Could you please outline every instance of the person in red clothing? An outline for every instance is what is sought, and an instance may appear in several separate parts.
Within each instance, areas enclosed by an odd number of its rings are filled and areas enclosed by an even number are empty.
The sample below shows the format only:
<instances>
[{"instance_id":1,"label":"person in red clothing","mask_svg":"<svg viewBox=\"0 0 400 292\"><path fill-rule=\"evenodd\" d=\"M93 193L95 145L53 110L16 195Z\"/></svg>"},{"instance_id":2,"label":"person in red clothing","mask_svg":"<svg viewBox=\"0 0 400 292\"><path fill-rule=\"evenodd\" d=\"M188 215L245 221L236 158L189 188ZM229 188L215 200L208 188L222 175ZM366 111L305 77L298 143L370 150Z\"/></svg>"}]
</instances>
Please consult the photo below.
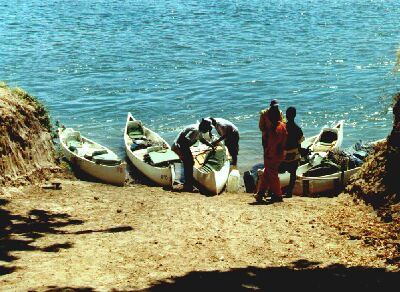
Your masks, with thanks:
<instances>
[{"instance_id":1,"label":"person in red clothing","mask_svg":"<svg viewBox=\"0 0 400 292\"><path fill-rule=\"evenodd\" d=\"M272 200L278 202L283 202L282 194L278 172L280 164L285 158L285 147L288 134L285 125L281 120L281 115L278 106L271 106L268 112L268 118L270 122L270 125L266 127L265 132L263 132L264 138L264 171L263 175L258 185L255 197L258 202L262 200L267 190L272 191Z\"/></svg>"}]
</instances>

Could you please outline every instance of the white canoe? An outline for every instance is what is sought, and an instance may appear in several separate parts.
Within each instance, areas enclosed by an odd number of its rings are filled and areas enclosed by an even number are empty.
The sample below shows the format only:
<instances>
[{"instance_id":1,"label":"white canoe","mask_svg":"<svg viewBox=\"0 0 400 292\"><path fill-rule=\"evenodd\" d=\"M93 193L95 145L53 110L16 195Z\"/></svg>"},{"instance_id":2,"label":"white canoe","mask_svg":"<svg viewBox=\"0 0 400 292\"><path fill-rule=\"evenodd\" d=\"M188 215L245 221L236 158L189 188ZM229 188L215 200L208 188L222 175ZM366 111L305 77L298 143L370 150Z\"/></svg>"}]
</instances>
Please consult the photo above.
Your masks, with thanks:
<instances>
[{"instance_id":1,"label":"white canoe","mask_svg":"<svg viewBox=\"0 0 400 292\"><path fill-rule=\"evenodd\" d=\"M194 158L193 176L195 180L199 184L201 188L205 189L209 193L215 195L221 193L225 186L227 182L229 176L230 170L230 162L228 158L228 153L226 147L222 145L216 147L216 151L222 151L224 156L223 165L218 167L218 169L216 169L207 165L203 166L204 163L207 156L211 150L207 145L200 143L198 145L190 147Z\"/></svg>"},{"instance_id":2,"label":"white canoe","mask_svg":"<svg viewBox=\"0 0 400 292\"><path fill-rule=\"evenodd\" d=\"M339 190L348 183L351 176L360 170L361 167L355 167L355 168L347 170L337 172L332 174L315 177L309 176L304 176L305 171L298 177L297 177L294 189L293 190L293 194L307 196L305 195L323 193ZM386 139L381 139L370 143L374 146L381 142L382 142Z\"/></svg>"},{"instance_id":3,"label":"white canoe","mask_svg":"<svg viewBox=\"0 0 400 292\"><path fill-rule=\"evenodd\" d=\"M156 151L168 151L168 154L177 160L179 160L178 156L171 151L168 143L156 133L145 126L141 125L142 129L140 135L139 131L136 135L129 132L132 124L141 123L140 121L135 119L129 112L128 114L124 132L124 142L127 155L130 160L135 167L149 179L158 185L166 187L171 187L175 178L174 163L173 165L174 160L165 161L160 164L154 164L148 161L148 156L147 155ZM132 144L133 144L139 141L144 141L154 145L143 149L132 149Z\"/></svg>"},{"instance_id":4,"label":"white canoe","mask_svg":"<svg viewBox=\"0 0 400 292\"><path fill-rule=\"evenodd\" d=\"M85 137L81 136L80 132L76 131L71 128L59 128L58 132L62 151L67 160L76 168L85 173L104 182L120 186L124 185L126 177L126 163L121 161L113 151Z\"/></svg>"}]
</instances>

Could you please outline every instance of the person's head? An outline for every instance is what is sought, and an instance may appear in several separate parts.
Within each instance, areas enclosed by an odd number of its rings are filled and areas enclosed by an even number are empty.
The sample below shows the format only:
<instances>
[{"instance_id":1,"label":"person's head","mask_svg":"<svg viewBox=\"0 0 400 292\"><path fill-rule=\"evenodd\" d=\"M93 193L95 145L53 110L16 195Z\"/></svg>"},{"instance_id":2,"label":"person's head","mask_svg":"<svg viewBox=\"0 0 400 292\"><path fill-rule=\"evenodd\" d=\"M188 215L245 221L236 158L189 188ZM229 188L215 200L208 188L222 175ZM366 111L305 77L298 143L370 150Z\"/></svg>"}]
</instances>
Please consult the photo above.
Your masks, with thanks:
<instances>
[{"instance_id":1,"label":"person's head","mask_svg":"<svg viewBox=\"0 0 400 292\"><path fill-rule=\"evenodd\" d=\"M273 126L275 128L280 120L280 112L278 107L276 106L271 106L269 110L268 111L268 117L270 121Z\"/></svg>"},{"instance_id":2,"label":"person's head","mask_svg":"<svg viewBox=\"0 0 400 292\"><path fill-rule=\"evenodd\" d=\"M212 127L211 124L211 120L207 118L203 118L200 122L199 127L199 131L203 133L207 133L207 132L211 131Z\"/></svg>"},{"instance_id":3,"label":"person's head","mask_svg":"<svg viewBox=\"0 0 400 292\"><path fill-rule=\"evenodd\" d=\"M279 103L277 99L272 99L270 103L270 107L279 107Z\"/></svg>"},{"instance_id":4,"label":"person's head","mask_svg":"<svg viewBox=\"0 0 400 292\"><path fill-rule=\"evenodd\" d=\"M288 121L293 121L295 119L296 115L296 108L294 107L289 107L288 109L287 107L286 113L286 117Z\"/></svg>"}]
</instances>

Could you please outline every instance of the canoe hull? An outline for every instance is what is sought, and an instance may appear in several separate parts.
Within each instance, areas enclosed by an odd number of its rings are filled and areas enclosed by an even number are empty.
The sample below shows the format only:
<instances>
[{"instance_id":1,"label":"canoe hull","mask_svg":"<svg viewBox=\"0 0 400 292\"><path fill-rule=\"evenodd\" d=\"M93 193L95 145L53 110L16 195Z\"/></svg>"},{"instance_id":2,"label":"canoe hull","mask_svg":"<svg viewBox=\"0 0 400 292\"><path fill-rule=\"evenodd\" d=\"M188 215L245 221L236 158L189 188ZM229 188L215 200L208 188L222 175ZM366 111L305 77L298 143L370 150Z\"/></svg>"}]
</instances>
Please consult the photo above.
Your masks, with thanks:
<instances>
[{"instance_id":1,"label":"canoe hull","mask_svg":"<svg viewBox=\"0 0 400 292\"><path fill-rule=\"evenodd\" d=\"M342 188L349 182L351 176L358 172L361 167L356 167L348 170L337 172L333 174L317 177L306 177L301 175L297 178L295 186L292 194L303 196L311 194L325 193L335 191ZM371 143L372 145L376 145L386 139L381 139Z\"/></svg>"},{"instance_id":2,"label":"canoe hull","mask_svg":"<svg viewBox=\"0 0 400 292\"><path fill-rule=\"evenodd\" d=\"M221 193L225 186L227 182L229 176L230 166L230 162L225 162L224 166L218 171L214 171L209 173L205 173L195 167L193 169L193 175L196 182L209 193L215 195Z\"/></svg>"},{"instance_id":3,"label":"canoe hull","mask_svg":"<svg viewBox=\"0 0 400 292\"><path fill-rule=\"evenodd\" d=\"M297 179L293 191L293 195L306 196L312 194L326 193L340 190L348 183L351 176L360 170L360 167L358 167L353 169L342 172L339 172L329 175L317 177L302 177Z\"/></svg>"},{"instance_id":4,"label":"canoe hull","mask_svg":"<svg viewBox=\"0 0 400 292\"><path fill-rule=\"evenodd\" d=\"M157 185L165 187L171 187L175 177L174 164L167 167L158 167L152 166L144 162L141 158L142 155L136 151L132 152L126 146L126 152L129 159L134 166L145 176Z\"/></svg>"},{"instance_id":5,"label":"canoe hull","mask_svg":"<svg viewBox=\"0 0 400 292\"><path fill-rule=\"evenodd\" d=\"M223 190L227 182L229 176L230 170L230 162L228 159L228 153L226 147L225 149L227 158L223 165L221 169L217 171L205 172L201 170L201 167L196 158L195 160L195 164L193 168L193 174L194 180L198 183L200 187L208 193L214 195L220 194ZM194 157L201 156L205 157L205 154L208 150L208 146L200 143L199 146L192 146L191 149Z\"/></svg>"},{"instance_id":6,"label":"canoe hull","mask_svg":"<svg viewBox=\"0 0 400 292\"><path fill-rule=\"evenodd\" d=\"M67 137L67 129L71 129L69 131L74 131L70 128L64 129L59 129L60 144L61 146L62 152L66 159L76 168L92 177L93 177L103 182L111 184L120 186L124 185L126 178L126 163L122 163L118 165L114 166L109 166L105 165L97 164L92 161L85 158L77 155L76 153L69 150L65 142L65 140ZM93 141L82 136L82 140L93 144L108 151L113 152L105 147Z\"/></svg>"}]
</instances>

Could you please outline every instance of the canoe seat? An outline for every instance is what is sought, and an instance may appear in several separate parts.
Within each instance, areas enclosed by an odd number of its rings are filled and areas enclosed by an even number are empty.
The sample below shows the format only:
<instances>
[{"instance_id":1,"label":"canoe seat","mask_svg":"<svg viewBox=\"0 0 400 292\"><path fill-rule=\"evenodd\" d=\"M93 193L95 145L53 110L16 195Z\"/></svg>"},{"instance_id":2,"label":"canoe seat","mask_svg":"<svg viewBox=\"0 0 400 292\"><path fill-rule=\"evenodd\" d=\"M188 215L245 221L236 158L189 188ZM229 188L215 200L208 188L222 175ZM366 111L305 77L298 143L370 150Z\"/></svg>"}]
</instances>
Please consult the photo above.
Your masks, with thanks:
<instances>
[{"instance_id":1,"label":"canoe seat","mask_svg":"<svg viewBox=\"0 0 400 292\"><path fill-rule=\"evenodd\" d=\"M164 146L158 145L154 145L156 146L151 146L147 148L147 153L154 152L162 151L161 152L163 151L161 150L167 150L162 147Z\"/></svg>"},{"instance_id":2,"label":"canoe seat","mask_svg":"<svg viewBox=\"0 0 400 292\"><path fill-rule=\"evenodd\" d=\"M90 160L91 159L95 156L106 154L109 152L105 149L99 148L82 148L83 155L85 158Z\"/></svg>"},{"instance_id":3,"label":"canoe seat","mask_svg":"<svg viewBox=\"0 0 400 292\"><path fill-rule=\"evenodd\" d=\"M331 143L318 142L314 145L312 150L316 152L326 152L332 149L336 143L336 141L334 141Z\"/></svg>"},{"instance_id":4,"label":"canoe seat","mask_svg":"<svg viewBox=\"0 0 400 292\"><path fill-rule=\"evenodd\" d=\"M127 125L127 132L128 136L132 139L140 139L145 138L143 126L141 121L137 120L133 121L129 121Z\"/></svg>"},{"instance_id":5,"label":"canoe seat","mask_svg":"<svg viewBox=\"0 0 400 292\"><path fill-rule=\"evenodd\" d=\"M146 137L147 136L143 135L144 134L138 131L134 131L136 132L131 132L128 134L129 138L131 138L133 140L141 139L145 139Z\"/></svg>"},{"instance_id":6,"label":"canoe seat","mask_svg":"<svg viewBox=\"0 0 400 292\"><path fill-rule=\"evenodd\" d=\"M168 163L176 162L181 161L179 157L175 152L170 149L155 148L159 146L154 146L154 151L149 151L148 154L152 165L158 165Z\"/></svg>"},{"instance_id":7,"label":"canoe seat","mask_svg":"<svg viewBox=\"0 0 400 292\"><path fill-rule=\"evenodd\" d=\"M71 140L67 142L68 149L73 152L77 150L78 148L82 147L82 143L79 141L73 140Z\"/></svg>"},{"instance_id":8,"label":"canoe seat","mask_svg":"<svg viewBox=\"0 0 400 292\"><path fill-rule=\"evenodd\" d=\"M94 154L92 158L92 161L98 164L106 165L111 166L119 165L121 162L121 161L116 154L108 152L101 154Z\"/></svg>"}]
</instances>

